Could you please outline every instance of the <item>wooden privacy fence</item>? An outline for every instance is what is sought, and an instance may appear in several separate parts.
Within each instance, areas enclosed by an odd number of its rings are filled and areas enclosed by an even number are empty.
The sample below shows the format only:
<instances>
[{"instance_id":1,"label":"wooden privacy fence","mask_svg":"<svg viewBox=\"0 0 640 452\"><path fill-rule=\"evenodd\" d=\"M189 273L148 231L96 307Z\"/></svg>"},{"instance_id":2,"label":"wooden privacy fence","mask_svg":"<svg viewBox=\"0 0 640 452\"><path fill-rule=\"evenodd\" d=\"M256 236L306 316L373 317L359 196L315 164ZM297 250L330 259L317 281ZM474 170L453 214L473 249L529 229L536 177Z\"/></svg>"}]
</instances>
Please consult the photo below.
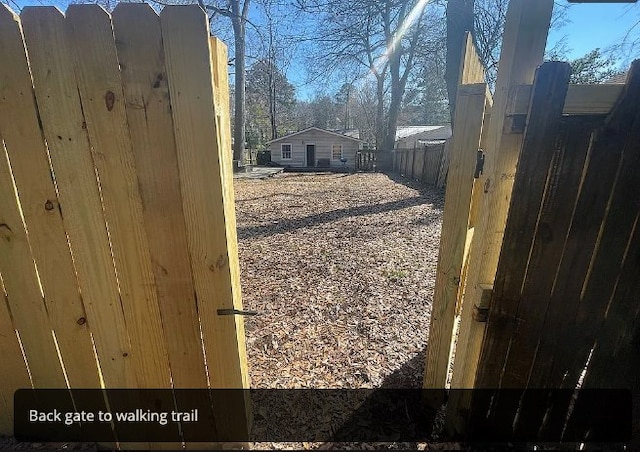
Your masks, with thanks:
<instances>
[{"instance_id":1,"label":"wooden privacy fence","mask_svg":"<svg viewBox=\"0 0 640 452\"><path fill-rule=\"evenodd\" d=\"M566 63L546 63L537 69L542 61L553 1L511 0L508 12L494 98L489 97L471 38L467 39L458 93L439 258L427 352L424 387L431 388L552 388L601 387L639 389L635 369L640 361L637 350L640 285L640 238L638 226L640 215L640 63L634 62L625 85L569 85L570 66ZM532 427L544 438L547 406L536 400L495 399L493 405L466 392L448 400L447 413L448 429L459 432L492 419L498 412L513 436ZM569 416L568 404L553 407L554 415Z\"/></svg>"},{"instance_id":2,"label":"wooden privacy fence","mask_svg":"<svg viewBox=\"0 0 640 452\"><path fill-rule=\"evenodd\" d=\"M356 169L360 171L374 171L377 169L376 160L376 151L368 149L366 150L362 150L357 152L356 159Z\"/></svg>"},{"instance_id":3,"label":"wooden privacy fence","mask_svg":"<svg viewBox=\"0 0 640 452\"><path fill-rule=\"evenodd\" d=\"M447 155L448 146L444 143L427 144L411 149L396 149L394 153L394 160L393 165L396 172L408 178L418 180L426 184L442 187L446 178L447 168L448 164Z\"/></svg>"},{"instance_id":4,"label":"wooden privacy fence","mask_svg":"<svg viewBox=\"0 0 640 452\"><path fill-rule=\"evenodd\" d=\"M639 60L633 65L623 92L608 115L563 115L570 71L569 63L545 63L538 71L536 77L497 270L476 380L476 388L577 388L613 388L640 389L637 372L640 356L637 349L640 290L640 143L640 64ZM491 418L496 411L515 420L518 409L527 414L513 424L514 436L533 427L545 434L548 407L567 411L568 405L541 405L539 400L522 399L520 407L497 397L490 411L486 401L472 401L473 419Z\"/></svg>"},{"instance_id":5,"label":"wooden privacy fence","mask_svg":"<svg viewBox=\"0 0 640 452\"><path fill-rule=\"evenodd\" d=\"M197 6L167 6L159 17L147 4L118 4L112 17L97 5L71 5L65 16L54 7L27 7L19 17L3 4L0 8L0 134L3 145L0 155L0 272L3 291L0 302L0 434L11 434L13 393L17 388L248 388L243 323L240 317L218 315L217 309L241 309L231 161L226 46L210 36L207 15ZM218 429L226 430L232 422L220 407L214 409ZM235 420L240 429L247 423Z\"/></svg>"}]
</instances>

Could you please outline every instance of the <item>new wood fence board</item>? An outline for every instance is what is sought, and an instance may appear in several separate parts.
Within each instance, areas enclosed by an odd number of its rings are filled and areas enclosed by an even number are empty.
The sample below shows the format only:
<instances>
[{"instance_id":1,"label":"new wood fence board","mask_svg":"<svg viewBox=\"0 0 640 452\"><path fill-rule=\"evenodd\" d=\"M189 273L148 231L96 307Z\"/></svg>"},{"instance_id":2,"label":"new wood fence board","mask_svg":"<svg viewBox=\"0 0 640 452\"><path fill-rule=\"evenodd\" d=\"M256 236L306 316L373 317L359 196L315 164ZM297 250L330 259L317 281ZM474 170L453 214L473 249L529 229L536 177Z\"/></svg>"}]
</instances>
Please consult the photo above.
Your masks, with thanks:
<instances>
[{"instance_id":1,"label":"new wood fence board","mask_svg":"<svg viewBox=\"0 0 640 452\"><path fill-rule=\"evenodd\" d=\"M9 436L13 436L13 413L12 406L9 402L8 404L4 394L0 393L0 435Z\"/></svg>"},{"instance_id":2,"label":"new wood fence board","mask_svg":"<svg viewBox=\"0 0 640 452\"><path fill-rule=\"evenodd\" d=\"M452 139L449 178L447 186L438 264L433 302L425 371L424 388L444 388L448 369L449 355L455 312L455 308L460 282L465 244L467 236L469 213L477 151L482 131L482 122L487 92L486 83L470 85L463 85L459 88L458 93L455 123L456 131Z\"/></svg>"},{"instance_id":3,"label":"new wood fence board","mask_svg":"<svg viewBox=\"0 0 640 452\"><path fill-rule=\"evenodd\" d=\"M3 148L0 154L0 268L15 329L19 332L26 356L34 386L38 388L64 388L66 384L52 334L52 329L45 306L27 236L22 219L14 189L10 168Z\"/></svg>"},{"instance_id":4,"label":"new wood fence board","mask_svg":"<svg viewBox=\"0 0 640 452\"><path fill-rule=\"evenodd\" d=\"M474 237L470 253L467 280L463 305L463 316L466 304L469 309L481 304L483 293L482 285L492 285L496 271L517 160L522 143L522 134L503 134L503 129L510 88L515 85L532 83L536 67L542 62L546 40L553 4L552 0L529 2L525 0L514 0L509 4L497 80L486 137L483 193L482 206L475 226ZM476 363L469 355L467 370L471 375L475 375ZM477 336L473 340L478 341L484 333L476 329Z\"/></svg>"},{"instance_id":5,"label":"new wood fence board","mask_svg":"<svg viewBox=\"0 0 640 452\"><path fill-rule=\"evenodd\" d=\"M114 31L123 80L127 114L140 187L145 227L148 237L155 278L158 289L158 299L167 342L173 383L176 388L207 388L207 379L202 348L198 315L196 307L180 188L177 160L159 17L148 4L119 4L113 14Z\"/></svg>"},{"instance_id":6,"label":"new wood fence board","mask_svg":"<svg viewBox=\"0 0 640 452\"><path fill-rule=\"evenodd\" d=\"M471 32L467 31L465 33L465 46L462 51L459 80L459 84L471 84L484 82L485 78L485 70L484 65L481 60L475 47L473 36Z\"/></svg>"},{"instance_id":7,"label":"new wood fence board","mask_svg":"<svg viewBox=\"0 0 640 452\"><path fill-rule=\"evenodd\" d=\"M235 213L235 197L233 181L233 155L231 149L231 116L228 71L228 54L227 47L222 41L215 37L210 37L210 54L214 85L214 104L217 128L220 140L221 151L219 155L222 174L221 178L223 189L223 209L228 246L230 250L229 269L231 280L234 281L233 304L242 310L242 304L240 280L240 265L238 257L237 238L237 229ZM244 388L250 387L247 357L246 353L244 319L240 316L233 316L238 340L238 352L240 356L240 364L244 370L242 374L243 379L242 383ZM246 420L248 430L253 421L248 392L243 392L242 406L237 401L229 406L229 414L231 418ZM227 443L226 447L230 447L238 449L250 449L249 443ZM231 411L232 406L236 411Z\"/></svg>"},{"instance_id":8,"label":"new wood fence board","mask_svg":"<svg viewBox=\"0 0 640 452\"><path fill-rule=\"evenodd\" d=\"M48 160L47 150L39 123L30 73L21 30L17 21L2 23L0 39L3 43L2 55L4 63L0 68L0 83L3 87L3 100L0 104L0 127L2 131L29 236L30 247L37 265L50 321L55 333L69 383L72 387L83 388L99 387L98 370L75 273Z\"/></svg>"},{"instance_id":9,"label":"new wood fence board","mask_svg":"<svg viewBox=\"0 0 640 452\"><path fill-rule=\"evenodd\" d=\"M0 274L0 355L2 358L2 364L0 368L0 435L12 435L13 431L13 394L18 389L27 389L31 388L31 381L29 375L15 331L9 311L2 281L2 276Z\"/></svg>"},{"instance_id":10,"label":"new wood fence board","mask_svg":"<svg viewBox=\"0 0 640 452\"><path fill-rule=\"evenodd\" d=\"M509 211L493 294L481 360L478 370L477 383L480 387L495 388L501 386L503 378L501 374L513 335L522 328L528 328L529 324L519 325L517 320L520 316L519 300L527 272L534 235L537 228L551 162L554 156L559 138L563 106L570 74L569 63L544 63L537 72L527 126L513 189L511 206ZM507 380L511 387L523 387L527 377L526 373L519 375L511 374Z\"/></svg>"},{"instance_id":11,"label":"new wood fence board","mask_svg":"<svg viewBox=\"0 0 640 452\"><path fill-rule=\"evenodd\" d=\"M42 122L58 189L64 225L68 235L87 316L87 322L94 338L102 374L107 387L131 388L136 387L137 383L130 357L131 349L123 315L115 272L86 127L73 68L72 49L67 39L64 15L54 7L26 7L22 13L25 40L27 44L38 109Z\"/></svg>"},{"instance_id":12,"label":"new wood fence board","mask_svg":"<svg viewBox=\"0 0 640 452\"><path fill-rule=\"evenodd\" d=\"M14 328L20 332L23 347L30 365L31 376L35 387L65 387L66 383L52 334L52 329L44 303L31 251L14 188L13 178L4 145L0 149L0 269ZM5 5L0 5L0 52L10 60L16 60L23 51L19 17ZM4 82L7 83L7 97L3 97L1 101L3 105L0 109L0 127L5 130L11 120L24 127L22 115L7 117L9 107L8 102L20 96L32 101L32 90L12 92L10 68L3 61L2 78L4 95ZM7 132L11 140L12 130L0 132L3 136Z\"/></svg>"},{"instance_id":13,"label":"new wood fence board","mask_svg":"<svg viewBox=\"0 0 640 452\"><path fill-rule=\"evenodd\" d=\"M244 338L238 325L242 320L231 316L217 315L217 309L241 309L240 301L239 282L234 275L232 260L237 259L236 246L229 234L229 229L234 223L232 207L224 205L228 200L229 188L223 187L224 171L230 169L222 153L231 151L222 147L227 140L221 137L222 131L216 128L224 122L217 120L216 116L229 113L214 111L215 97L211 78L212 70L207 16L197 5L165 7L160 16L174 123L183 201L189 247L211 385L215 388L243 388L248 382ZM236 405L243 413L232 413L227 410L216 412L216 422L221 432L237 429L246 431L248 412Z\"/></svg>"},{"instance_id":14,"label":"new wood fence board","mask_svg":"<svg viewBox=\"0 0 640 452\"><path fill-rule=\"evenodd\" d=\"M235 197L233 181L233 155L231 151L232 142L231 133L231 115L228 70L228 52L227 47L219 38L210 37L212 67L217 95L215 103L216 116L221 144L220 158L222 169L221 179L223 186L223 210L225 217L225 226L228 246L230 250L229 266L231 279L234 283L233 292L233 304L241 309L242 303L240 280L240 265L238 254L237 226L235 212ZM235 322L236 334L239 339L239 350L241 366L244 370L243 375L243 387L249 387L249 375L247 370L247 358L246 354L244 320L241 316L234 316Z\"/></svg>"},{"instance_id":15,"label":"new wood fence board","mask_svg":"<svg viewBox=\"0 0 640 452\"><path fill-rule=\"evenodd\" d=\"M456 301L456 314L460 316L460 320L452 372L451 383L451 388L473 388L476 368L480 353L484 331L485 323L477 322L474 316L474 306L464 305L464 300L469 270L470 253L475 233L475 228L484 190L485 175L480 173L479 178L473 180L468 222L468 229L459 288ZM463 432L465 428L466 415L471 401L471 394L467 392L454 393L448 404L445 422L445 427L449 433ZM467 41L463 66L463 82L470 83L473 79L484 81L484 70L476 51L471 35L467 33ZM487 90L482 122L483 126L479 145L482 150L486 149L487 132L493 101L491 94ZM437 184L440 188L445 182L449 165L452 140L450 138L445 144Z\"/></svg>"},{"instance_id":16,"label":"new wood fence board","mask_svg":"<svg viewBox=\"0 0 640 452\"><path fill-rule=\"evenodd\" d=\"M167 350L157 298L156 288L146 234L143 222L142 205L125 108L125 102L109 13L97 5L70 5L66 15L66 25L74 51L80 95L92 149L92 153L99 177L107 224L118 280L125 320L131 342L133 354L130 358L134 363L141 387L156 388L170 388L170 375Z\"/></svg>"},{"instance_id":17,"label":"new wood fence board","mask_svg":"<svg viewBox=\"0 0 640 452\"><path fill-rule=\"evenodd\" d=\"M447 215L447 196L452 196L452 222L446 229L443 221L441 244L438 265L440 269L441 260L451 259L449 263L450 269L443 267L447 272L453 270L451 274L436 276L436 292L440 294L442 303L438 309L442 311L443 316L439 322L442 328L439 338L429 338L425 368L424 387L444 388L449 367L449 351L451 347L453 327L456 311L461 309L461 297L464 292L468 265L468 256L473 235L469 229L476 157L485 125L486 110L491 104L491 97L484 81L484 73L471 34L466 34L466 41L461 60L461 82L467 84L459 89L456 102L470 102L470 105L456 109L455 130L452 138L444 144L435 183L440 187L444 184L444 179L448 179L445 200L445 215ZM446 420L450 426L458 422L457 415L460 403L469 404L458 399L450 402ZM445 236L453 233L447 248L442 248ZM455 365L459 364L457 348ZM451 380L457 378L455 370ZM465 328L464 320L459 327ZM472 112L466 111L472 105ZM466 98L459 97L462 92ZM455 184L453 188L449 188L450 184ZM460 348L466 353L466 347ZM462 352L462 361L466 358ZM441 370L436 367L445 366ZM469 116L476 113L477 117ZM463 373L459 369L457 374ZM446 257L452 252L452 256ZM456 137L465 134L460 138Z\"/></svg>"}]
</instances>

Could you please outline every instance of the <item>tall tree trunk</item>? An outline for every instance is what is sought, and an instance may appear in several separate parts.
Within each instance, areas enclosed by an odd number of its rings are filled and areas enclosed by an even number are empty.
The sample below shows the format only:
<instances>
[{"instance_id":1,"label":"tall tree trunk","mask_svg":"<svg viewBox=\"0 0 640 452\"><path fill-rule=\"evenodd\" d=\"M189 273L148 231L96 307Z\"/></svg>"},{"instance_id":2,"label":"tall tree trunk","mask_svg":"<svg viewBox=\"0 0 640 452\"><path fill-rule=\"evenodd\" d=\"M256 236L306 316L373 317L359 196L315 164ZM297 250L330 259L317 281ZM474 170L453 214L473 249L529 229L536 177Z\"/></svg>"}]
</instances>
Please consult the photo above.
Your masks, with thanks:
<instances>
[{"instance_id":1,"label":"tall tree trunk","mask_svg":"<svg viewBox=\"0 0 640 452\"><path fill-rule=\"evenodd\" d=\"M268 76L269 80L269 109L271 132L271 139L273 140L277 138L277 98L276 75L276 62L272 43L270 43Z\"/></svg>"},{"instance_id":2,"label":"tall tree trunk","mask_svg":"<svg viewBox=\"0 0 640 452\"><path fill-rule=\"evenodd\" d=\"M235 71L234 75L235 93L234 137L233 159L240 165L244 165L245 159L245 131L246 109L246 82L245 51L245 25L243 17L237 14L232 17L232 21L234 33L235 59Z\"/></svg>"},{"instance_id":3,"label":"tall tree trunk","mask_svg":"<svg viewBox=\"0 0 640 452\"><path fill-rule=\"evenodd\" d=\"M403 81L400 76L400 52L395 52L391 57L389 62L390 66L391 84L391 97L385 130L385 135L383 149L389 151L393 149L395 145L395 141L397 124L404 92L404 86Z\"/></svg>"},{"instance_id":4,"label":"tall tree trunk","mask_svg":"<svg viewBox=\"0 0 640 452\"><path fill-rule=\"evenodd\" d=\"M402 94L404 87L394 86L391 91L397 91L400 93L392 93L387 122L385 129L385 136L383 148L386 150L392 150L395 146L397 126L401 106Z\"/></svg>"},{"instance_id":5,"label":"tall tree trunk","mask_svg":"<svg viewBox=\"0 0 640 452\"><path fill-rule=\"evenodd\" d=\"M474 0L448 0L446 10L447 36L447 46L445 76L449 101L449 107L452 127L454 115L457 89L459 82L461 61L464 43L465 32L470 31L473 35L474 31Z\"/></svg>"},{"instance_id":6,"label":"tall tree trunk","mask_svg":"<svg viewBox=\"0 0 640 452\"><path fill-rule=\"evenodd\" d=\"M385 150L392 150L395 146L397 125L402 105L402 101L404 97L407 80L413 66L415 48L422 33L421 22L424 11L424 6L416 23L414 32L410 45L404 54L406 60L404 69L401 74L401 59L404 53L398 42L389 59L389 66L391 78L391 98L386 129L384 147ZM406 18L409 4L408 2L403 5L399 16L402 23ZM388 49L393 39L393 35L388 35Z\"/></svg>"},{"instance_id":7,"label":"tall tree trunk","mask_svg":"<svg viewBox=\"0 0 640 452\"><path fill-rule=\"evenodd\" d=\"M376 112L376 118L375 122L376 126L376 146L379 151L384 148L385 131L384 108L384 73L376 75L377 79L376 94L377 105Z\"/></svg>"},{"instance_id":8,"label":"tall tree trunk","mask_svg":"<svg viewBox=\"0 0 640 452\"><path fill-rule=\"evenodd\" d=\"M276 99L277 91L274 78L273 70L272 68L269 77L270 89L269 100L271 136L272 141L273 140L278 138L277 127L277 103Z\"/></svg>"}]
</instances>

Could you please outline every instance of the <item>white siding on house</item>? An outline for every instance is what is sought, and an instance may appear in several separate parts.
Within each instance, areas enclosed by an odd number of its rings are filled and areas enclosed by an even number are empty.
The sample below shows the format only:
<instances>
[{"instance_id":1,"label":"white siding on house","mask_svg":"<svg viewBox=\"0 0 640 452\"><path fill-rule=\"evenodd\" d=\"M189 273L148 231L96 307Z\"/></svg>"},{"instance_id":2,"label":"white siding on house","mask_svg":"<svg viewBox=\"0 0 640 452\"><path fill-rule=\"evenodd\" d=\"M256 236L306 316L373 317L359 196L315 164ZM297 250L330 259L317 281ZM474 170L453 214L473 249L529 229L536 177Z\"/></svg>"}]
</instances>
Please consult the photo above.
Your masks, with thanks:
<instances>
[{"instance_id":1,"label":"white siding on house","mask_svg":"<svg viewBox=\"0 0 640 452\"><path fill-rule=\"evenodd\" d=\"M404 127L400 127L397 133L396 140L396 149L412 149L418 145L418 141L439 140L445 140L451 138L451 127L447 125L445 126L424 126Z\"/></svg>"},{"instance_id":2,"label":"white siding on house","mask_svg":"<svg viewBox=\"0 0 640 452\"><path fill-rule=\"evenodd\" d=\"M332 160L332 146L335 144L342 144L343 155L347 160L346 167L355 168L356 158L356 154L361 145L361 142L317 129L312 129L288 137L284 137L280 140L270 144L271 158L272 161L282 165L294 167L303 167L307 166L306 157L306 144L315 144L315 166L317 166L318 159L330 159L330 165L333 167L340 167L344 164L339 160ZM292 160L282 160L281 144L291 144L292 152Z\"/></svg>"}]
</instances>

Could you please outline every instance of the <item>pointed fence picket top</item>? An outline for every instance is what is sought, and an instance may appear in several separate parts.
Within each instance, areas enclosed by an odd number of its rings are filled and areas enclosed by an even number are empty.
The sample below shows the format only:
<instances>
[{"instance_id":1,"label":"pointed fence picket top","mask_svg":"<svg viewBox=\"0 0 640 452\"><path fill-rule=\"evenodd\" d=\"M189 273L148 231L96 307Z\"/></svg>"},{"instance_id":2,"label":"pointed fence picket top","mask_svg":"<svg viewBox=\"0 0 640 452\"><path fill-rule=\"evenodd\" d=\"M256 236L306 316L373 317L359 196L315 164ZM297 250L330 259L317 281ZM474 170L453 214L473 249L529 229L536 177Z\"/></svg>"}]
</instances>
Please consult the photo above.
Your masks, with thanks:
<instances>
[{"instance_id":1,"label":"pointed fence picket top","mask_svg":"<svg viewBox=\"0 0 640 452\"><path fill-rule=\"evenodd\" d=\"M19 17L4 5L0 6L0 55L5 62L0 69L3 98L0 104L0 135L4 142L0 159L0 273L5 303L0 303L0 347L4 365L0 375L0 433L12 433L12 391L26 387L117 388L248 388L243 317L219 315L219 309L242 309L232 179L226 45L209 37L208 19L198 5L167 7L160 16L146 4L119 4L112 16L96 5L71 5L65 15L54 7L27 7ZM217 432L247 432L249 407L242 401L233 412L222 403L214 403Z\"/></svg>"}]
</instances>

